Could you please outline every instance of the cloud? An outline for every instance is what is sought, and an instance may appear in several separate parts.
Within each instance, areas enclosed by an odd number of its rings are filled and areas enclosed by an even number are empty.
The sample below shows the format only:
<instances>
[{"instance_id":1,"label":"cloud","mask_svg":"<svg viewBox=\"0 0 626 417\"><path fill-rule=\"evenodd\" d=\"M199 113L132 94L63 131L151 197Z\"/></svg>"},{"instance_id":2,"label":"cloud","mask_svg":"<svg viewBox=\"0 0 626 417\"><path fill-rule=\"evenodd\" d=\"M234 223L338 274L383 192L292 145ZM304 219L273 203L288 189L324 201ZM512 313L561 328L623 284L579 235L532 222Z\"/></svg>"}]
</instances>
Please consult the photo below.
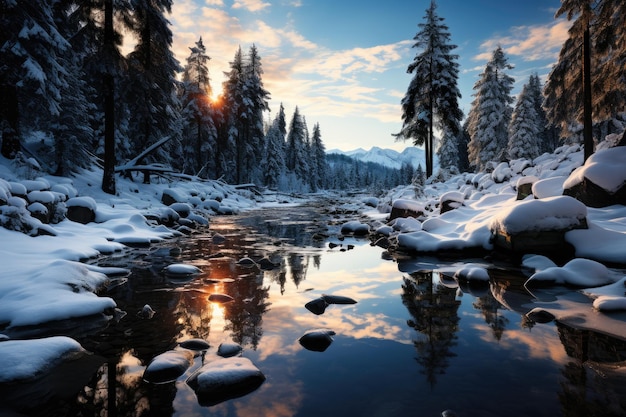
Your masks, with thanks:
<instances>
[{"instance_id":1,"label":"cloud","mask_svg":"<svg viewBox=\"0 0 626 417\"><path fill-rule=\"evenodd\" d=\"M251 12L257 12L265 9L271 6L271 4L267 2L263 2L262 0L235 0L235 1L232 7L234 9L245 9Z\"/></svg>"},{"instance_id":2,"label":"cloud","mask_svg":"<svg viewBox=\"0 0 626 417\"><path fill-rule=\"evenodd\" d=\"M568 31L572 23L564 19L559 19L547 25L523 26L511 27L510 34L506 36L496 37L483 42L480 47L483 52L473 58L481 61L490 59L493 50L500 44L507 54L520 57L525 61L555 60L563 44L568 38Z\"/></svg>"}]
</instances>

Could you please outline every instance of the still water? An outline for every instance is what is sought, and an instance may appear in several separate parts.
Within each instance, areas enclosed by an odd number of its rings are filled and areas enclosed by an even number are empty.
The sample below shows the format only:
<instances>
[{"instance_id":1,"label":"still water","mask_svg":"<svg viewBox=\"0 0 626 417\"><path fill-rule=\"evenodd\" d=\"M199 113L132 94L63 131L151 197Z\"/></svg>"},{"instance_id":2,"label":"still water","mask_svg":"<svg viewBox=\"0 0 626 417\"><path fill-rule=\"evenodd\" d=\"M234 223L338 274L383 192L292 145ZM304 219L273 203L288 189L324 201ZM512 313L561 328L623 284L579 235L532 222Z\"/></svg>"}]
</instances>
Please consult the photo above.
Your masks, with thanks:
<instances>
[{"instance_id":1,"label":"still water","mask_svg":"<svg viewBox=\"0 0 626 417\"><path fill-rule=\"evenodd\" d=\"M13 389L10 407L24 415L51 416L274 416L278 417L437 416L450 409L458 416L625 416L626 379L620 366L625 358L626 343L619 339L551 323L533 323L523 316L532 307L533 297L522 288L523 278L517 270L494 269L490 286L460 289L452 280L431 270L446 263L434 258L393 258L364 238L340 237L339 226L346 217L326 207L313 206L253 210L243 215L213 218L209 232L101 260L101 264L129 267L133 274L112 282L107 292L127 314L102 329L65 329L95 355L70 365L55 369L40 382ZM155 356L190 338L204 338L214 351L221 342L236 342L243 346L243 356L251 360L266 376L266 381L253 393L208 407L201 406L185 379L201 366L202 358L197 356L191 368L175 382L156 385L141 380L146 364ZM331 345L323 352L307 350L297 340L309 329L325 328L335 332ZM329 306L321 316L311 313L304 304L324 294L346 296L358 301L354 304ZM192 264L202 269L202 274L185 280L166 276L162 269L172 263ZM266 257L276 266L245 266L238 262L246 256L256 260ZM235 301L220 305L207 300L212 292L231 295ZM156 313L150 319L137 314L148 303Z\"/></svg>"}]
</instances>

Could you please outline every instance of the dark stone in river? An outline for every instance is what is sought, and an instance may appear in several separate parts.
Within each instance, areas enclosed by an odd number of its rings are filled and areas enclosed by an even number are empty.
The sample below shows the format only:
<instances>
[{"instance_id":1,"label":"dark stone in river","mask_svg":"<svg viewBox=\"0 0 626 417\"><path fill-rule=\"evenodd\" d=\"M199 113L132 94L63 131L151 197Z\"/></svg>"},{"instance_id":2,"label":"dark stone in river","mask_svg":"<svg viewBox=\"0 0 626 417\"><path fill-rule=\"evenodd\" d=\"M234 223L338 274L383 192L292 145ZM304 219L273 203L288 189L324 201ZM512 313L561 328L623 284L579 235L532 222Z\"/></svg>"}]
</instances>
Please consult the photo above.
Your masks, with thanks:
<instances>
[{"instance_id":1,"label":"dark stone in river","mask_svg":"<svg viewBox=\"0 0 626 417\"><path fill-rule=\"evenodd\" d=\"M545 310L539 308L535 308L526 314L527 318L536 323L547 323L551 322L555 320L555 316L551 313Z\"/></svg>"},{"instance_id":2,"label":"dark stone in river","mask_svg":"<svg viewBox=\"0 0 626 417\"><path fill-rule=\"evenodd\" d=\"M320 315L324 313L326 308L329 304L322 298L317 298L305 304L305 308L313 313L317 315Z\"/></svg>"},{"instance_id":3,"label":"dark stone in river","mask_svg":"<svg viewBox=\"0 0 626 417\"><path fill-rule=\"evenodd\" d=\"M209 349L210 347L209 343L206 340L198 338L192 338L194 339L189 339L179 343L179 346L183 348L195 351L205 351Z\"/></svg>"},{"instance_id":4,"label":"dark stone in river","mask_svg":"<svg viewBox=\"0 0 626 417\"><path fill-rule=\"evenodd\" d=\"M209 295L208 300L212 302L219 303L226 303L234 301L234 298L226 294L223 294L216 293Z\"/></svg>"},{"instance_id":5,"label":"dark stone in river","mask_svg":"<svg viewBox=\"0 0 626 417\"><path fill-rule=\"evenodd\" d=\"M311 351L322 352L326 350L329 347L333 340L332 335L336 335L334 331L326 329L316 329L305 332L305 334L298 339L299 343L306 349Z\"/></svg>"},{"instance_id":6,"label":"dark stone in river","mask_svg":"<svg viewBox=\"0 0 626 417\"><path fill-rule=\"evenodd\" d=\"M323 295L321 298L328 304L355 304L358 302L353 299L348 297L343 296L331 295Z\"/></svg>"}]
</instances>

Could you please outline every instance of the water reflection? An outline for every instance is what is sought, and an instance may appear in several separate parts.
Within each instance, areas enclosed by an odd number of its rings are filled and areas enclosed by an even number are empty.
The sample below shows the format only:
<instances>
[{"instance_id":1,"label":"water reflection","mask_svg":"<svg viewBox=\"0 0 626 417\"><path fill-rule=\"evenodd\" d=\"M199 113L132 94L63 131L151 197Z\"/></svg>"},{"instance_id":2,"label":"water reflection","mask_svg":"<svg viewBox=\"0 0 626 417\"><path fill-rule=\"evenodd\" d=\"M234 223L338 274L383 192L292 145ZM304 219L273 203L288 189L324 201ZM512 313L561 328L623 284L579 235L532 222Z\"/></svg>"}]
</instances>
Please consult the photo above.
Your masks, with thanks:
<instances>
[{"instance_id":1,"label":"water reflection","mask_svg":"<svg viewBox=\"0 0 626 417\"><path fill-rule=\"evenodd\" d=\"M456 291L441 284L433 281L433 271L413 272L409 278L404 278L402 302L406 307L412 318L407 321L408 326L418 331L418 338L413 341L418 355L416 360L423 369L423 372L432 388L437 382L437 375L445 374L446 370L450 365L449 358L456 356L452 349L457 345L457 336L459 319L457 311L461 303L456 300Z\"/></svg>"},{"instance_id":2,"label":"water reflection","mask_svg":"<svg viewBox=\"0 0 626 417\"><path fill-rule=\"evenodd\" d=\"M446 262L432 257L382 260L381 250L356 239L339 240L332 228L305 209L306 221L294 210L280 210L214 220L209 234L167 243L162 248L137 250L129 257L108 258L107 263L131 267L132 273L125 284L111 287L108 293L128 315L110 323L103 331L80 335L79 342L93 353L89 363L74 364L71 370L56 369L40 381L6 389L0 386L0 402L32 416L260 416L335 416L437 415L451 407L460 416L569 416L590 415L617 416L626 414L626 341L592 330L581 330L562 322L535 323L525 315L534 307L560 298L558 291L530 294L523 286L518 272L512 269L490 269L490 284L477 286L461 285L434 270ZM268 377L266 382L248 396L202 408L185 379L203 364L200 355L186 374L174 383L155 385L142 381L143 371L152 358L193 337L209 341L212 356L221 342L237 342L243 346L243 353ZM308 331L323 328L336 333L324 352L307 350L297 340ZM319 316L307 310L305 304L326 294L348 296L358 302L350 305L329 305ZM191 263L203 271L192 279L178 280L163 274L163 267L173 263ZM72 393L40 395L71 374ZM214 293L229 294L234 300L223 305L207 300ZM256 261L271 259L271 268L239 263L244 256ZM147 304L156 312L150 319L136 314ZM332 248L318 237L323 233L342 246ZM221 233L225 241L212 240L212 233ZM19 392L18 400L4 401ZM353 244L354 250L340 251Z\"/></svg>"}]
</instances>

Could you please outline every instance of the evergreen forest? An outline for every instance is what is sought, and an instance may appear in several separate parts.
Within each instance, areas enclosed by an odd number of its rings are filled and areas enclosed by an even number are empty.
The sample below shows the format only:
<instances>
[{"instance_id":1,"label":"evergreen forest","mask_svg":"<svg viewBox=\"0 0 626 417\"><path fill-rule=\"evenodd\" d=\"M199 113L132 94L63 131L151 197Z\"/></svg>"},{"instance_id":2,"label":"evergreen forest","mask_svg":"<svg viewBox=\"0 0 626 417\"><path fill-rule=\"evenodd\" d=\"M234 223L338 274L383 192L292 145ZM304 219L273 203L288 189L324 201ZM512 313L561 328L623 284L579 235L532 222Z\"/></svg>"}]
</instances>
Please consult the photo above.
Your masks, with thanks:
<instances>
[{"instance_id":1,"label":"evergreen forest","mask_svg":"<svg viewBox=\"0 0 626 417\"><path fill-rule=\"evenodd\" d=\"M185 62L178 62L172 51L172 32L167 18L174 0L67 0L45 1L0 0L0 108L1 154L8 158L35 158L43 171L65 176L95 165L103 167L102 190L115 194L115 175L136 176L148 183L153 175L179 174L240 184L252 183L277 190L314 192L323 189L344 189L356 187L387 188L412 181L420 166L395 170L326 153L319 124L309 125L298 107L288 116L281 104L270 120L270 93L264 86L261 53L255 45L235 50L218 97L214 97L209 70L210 54L200 37L190 48ZM440 169L450 171L487 170L500 162L524 158L530 160L555 148L562 141L584 143L586 151L592 152L594 143L610 133L622 131L625 125L624 100L626 96L626 6L622 0L564 0L556 14L571 21L570 35L544 84L537 73L531 75L518 95L512 96L514 80L505 50L497 46L474 86L472 106L467 116L459 109L458 62L448 28L432 0L414 38L416 54L406 71L414 75L402 100L402 129L394 137L426 148L426 179L434 175L435 152ZM130 53L121 53L125 36L136 40Z\"/></svg>"}]
</instances>

